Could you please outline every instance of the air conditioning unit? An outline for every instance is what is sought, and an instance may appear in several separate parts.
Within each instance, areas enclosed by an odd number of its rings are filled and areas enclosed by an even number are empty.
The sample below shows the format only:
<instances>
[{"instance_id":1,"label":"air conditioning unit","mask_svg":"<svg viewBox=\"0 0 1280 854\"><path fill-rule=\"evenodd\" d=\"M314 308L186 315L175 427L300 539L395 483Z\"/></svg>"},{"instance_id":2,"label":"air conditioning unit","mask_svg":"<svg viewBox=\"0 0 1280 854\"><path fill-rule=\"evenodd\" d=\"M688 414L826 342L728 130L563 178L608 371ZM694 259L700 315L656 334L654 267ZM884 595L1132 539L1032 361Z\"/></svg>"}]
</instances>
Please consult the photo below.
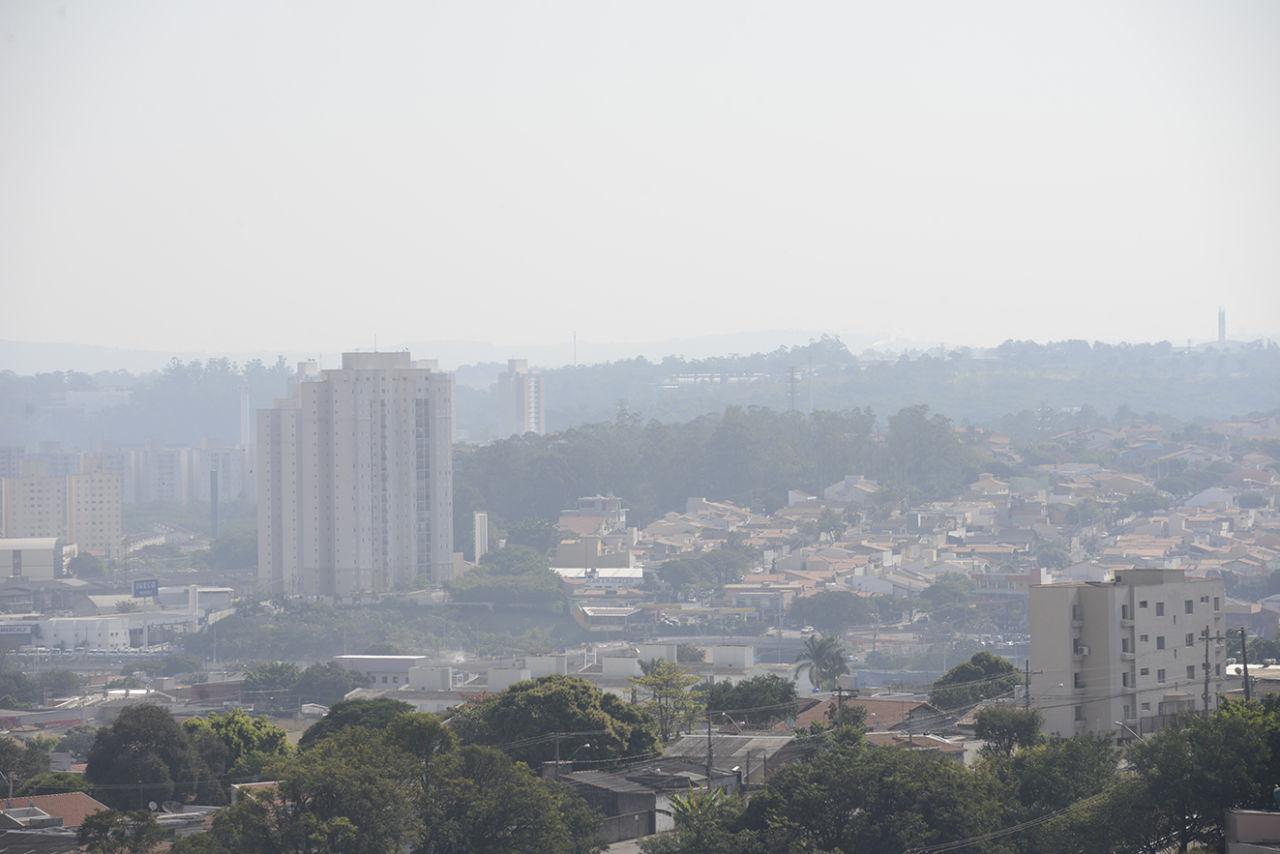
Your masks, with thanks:
<instances>
[{"instance_id":1,"label":"air conditioning unit","mask_svg":"<svg viewBox=\"0 0 1280 854\"><path fill-rule=\"evenodd\" d=\"M1088 656L1090 653L1090 648L1084 644L1079 647L1079 654L1083 656Z\"/></svg>"}]
</instances>

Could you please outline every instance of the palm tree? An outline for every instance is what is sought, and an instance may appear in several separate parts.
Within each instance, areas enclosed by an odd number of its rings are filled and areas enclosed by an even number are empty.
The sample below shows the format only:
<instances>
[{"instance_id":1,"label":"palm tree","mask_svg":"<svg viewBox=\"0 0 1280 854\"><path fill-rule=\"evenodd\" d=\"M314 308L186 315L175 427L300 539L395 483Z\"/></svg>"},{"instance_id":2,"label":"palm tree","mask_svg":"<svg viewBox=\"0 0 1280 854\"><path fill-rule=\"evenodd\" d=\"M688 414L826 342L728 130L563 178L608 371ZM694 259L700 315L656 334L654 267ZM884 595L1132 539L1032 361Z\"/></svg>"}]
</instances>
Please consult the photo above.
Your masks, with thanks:
<instances>
[{"instance_id":1,"label":"palm tree","mask_svg":"<svg viewBox=\"0 0 1280 854\"><path fill-rule=\"evenodd\" d=\"M795 673L797 677L807 671L812 682L820 688L830 690L837 682L839 676L848 673L845 650L837 637L812 635L806 639L804 650L798 658Z\"/></svg>"}]
</instances>

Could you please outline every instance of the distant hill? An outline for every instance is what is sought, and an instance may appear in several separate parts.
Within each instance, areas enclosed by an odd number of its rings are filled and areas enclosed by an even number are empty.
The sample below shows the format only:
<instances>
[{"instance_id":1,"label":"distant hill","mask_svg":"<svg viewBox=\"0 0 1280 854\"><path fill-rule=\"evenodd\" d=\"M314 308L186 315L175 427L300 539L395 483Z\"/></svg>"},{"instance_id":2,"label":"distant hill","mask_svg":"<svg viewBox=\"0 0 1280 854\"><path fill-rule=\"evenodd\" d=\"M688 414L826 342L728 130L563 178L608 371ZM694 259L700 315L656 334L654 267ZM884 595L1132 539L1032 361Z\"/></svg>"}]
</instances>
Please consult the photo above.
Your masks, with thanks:
<instances>
[{"instance_id":1,"label":"distant hill","mask_svg":"<svg viewBox=\"0 0 1280 854\"><path fill-rule=\"evenodd\" d=\"M1280 409L1280 347L1268 342L1233 343L1228 347L1175 347L1167 342L1115 345L1072 341L1045 343L1011 341L986 350L955 349L896 354L853 349L836 337L823 338L743 355L625 359L544 369L549 431L614 420L622 412L645 421L683 422L733 406L840 411L869 408L879 418L920 403L956 421L990 425L1006 415L1047 407L1064 411L1087 407L1108 416L1120 408L1184 419L1215 418ZM153 438L175 443L195 443L206 437L234 441L238 434L239 387L249 382L254 407L266 406L286 389L292 359L184 361L138 372L58 373L23 376L7 362L0 372L0 444L29 444L52 439L87 448L102 439L131 443ZM490 387L505 361L495 358L457 369L456 432L461 441L481 442L496 438L498 404ZM110 351L118 358L144 358L138 351ZM79 348L79 358L89 358L104 348Z\"/></svg>"}]
</instances>

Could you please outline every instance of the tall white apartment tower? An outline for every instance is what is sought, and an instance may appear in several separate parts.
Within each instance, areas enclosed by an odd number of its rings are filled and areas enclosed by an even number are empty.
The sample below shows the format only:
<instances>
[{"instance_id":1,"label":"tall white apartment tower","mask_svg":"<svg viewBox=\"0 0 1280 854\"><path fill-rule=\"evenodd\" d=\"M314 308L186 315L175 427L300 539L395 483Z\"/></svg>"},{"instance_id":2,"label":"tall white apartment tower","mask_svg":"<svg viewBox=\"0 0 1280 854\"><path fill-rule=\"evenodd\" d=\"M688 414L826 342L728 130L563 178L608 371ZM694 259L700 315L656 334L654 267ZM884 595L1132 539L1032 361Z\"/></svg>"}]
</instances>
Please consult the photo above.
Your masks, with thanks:
<instances>
[{"instance_id":1,"label":"tall white apartment tower","mask_svg":"<svg viewBox=\"0 0 1280 854\"><path fill-rule=\"evenodd\" d=\"M1183 569L1144 569L1116 570L1114 582L1091 582L1033 586L1030 591L1031 661L1031 703L1043 712L1045 733L1067 737L1080 733L1109 734L1122 741L1160 729L1182 714L1199 712L1217 707L1226 658L1223 582L1219 579L1187 578Z\"/></svg>"},{"instance_id":2,"label":"tall white apartment tower","mask_svg":"<svg viewBox=\"0 0 1280 854\"><path fill-rule=\"evenodd\" d=\"M442 583L452 576L452 502L453 376L434 370L434 362L412 361L408 353L343 353L341 369L320 371L311 363L301 364L291 396L258 413L255 442L259 535L259 578L262 588L276 595L320 595L345 598L364 593L380 593L411 584L420 573Z\"/></svg>"},{"instance_id":3,"label":"tall white apartment tower","mask_svg":"<svg viewBox=\"0 0 1280 854\"><path fill-rule=\"evenodd\" d=\"M545 433L545 400L543 379L540 374L530 372L526 359L510 359L507 371L498 377L497 390L500 419L499 428L501 437L531 433L541 435Z\"/></svg>"},{"instance_id":4,"label":"tall white apartment tower","mask_svg":"<svg viewBox=\"0 0 1280 854\"><path fill-rule=\"evenodd\" d=\"M489 546L489 534L488 513L484 511L475 511L473 518L474 525L473 532L473 561L477 564L483 559L488 552Z\"/></svg>"}]
</instances>

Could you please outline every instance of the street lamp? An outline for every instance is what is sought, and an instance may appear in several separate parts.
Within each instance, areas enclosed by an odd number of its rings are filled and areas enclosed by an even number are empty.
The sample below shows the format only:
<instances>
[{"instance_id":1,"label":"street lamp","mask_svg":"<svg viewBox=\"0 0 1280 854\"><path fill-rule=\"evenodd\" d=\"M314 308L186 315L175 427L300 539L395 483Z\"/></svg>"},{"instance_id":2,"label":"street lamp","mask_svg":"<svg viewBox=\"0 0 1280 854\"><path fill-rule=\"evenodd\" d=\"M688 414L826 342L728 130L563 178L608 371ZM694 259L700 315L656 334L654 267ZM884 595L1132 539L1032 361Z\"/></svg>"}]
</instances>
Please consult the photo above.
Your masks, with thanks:
<instances>
[{"instance_id":1,"label":"street lamp","mask_svg":"<svg viewBox=\"0 0 1280 854\"><path fill-rule=\"evenodd\" d=\"M1120 721L1113 721L1113 724L1127 731L1139 740L1144 740L1144 736L1137 732L1127 725Z\"/></svg>"}]
</instances>

